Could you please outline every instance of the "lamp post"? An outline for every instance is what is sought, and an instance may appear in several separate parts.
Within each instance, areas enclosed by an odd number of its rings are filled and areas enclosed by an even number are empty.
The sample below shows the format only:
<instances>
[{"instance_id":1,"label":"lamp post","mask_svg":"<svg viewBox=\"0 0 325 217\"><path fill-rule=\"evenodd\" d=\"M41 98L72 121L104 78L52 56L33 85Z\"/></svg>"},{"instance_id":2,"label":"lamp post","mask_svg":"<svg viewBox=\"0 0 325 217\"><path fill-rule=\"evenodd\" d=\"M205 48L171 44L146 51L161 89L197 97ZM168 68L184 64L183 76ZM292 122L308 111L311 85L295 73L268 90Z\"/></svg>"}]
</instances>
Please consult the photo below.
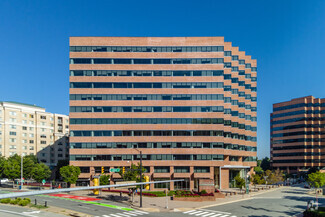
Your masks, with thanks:
<instances>
[{"instance_id":1,"label":"lamp post","mask_svg":"<svg viewBox=\"0 0 325 217\"><path fill-rule=\"evenodd\" d=\"M138 150L136 151L140 152L140 183L142 183L142 151L141 151L136 148L133 149ZM140 208L142 208L142 187L144 186L140 185Z\"/></svg>"},{"instance_id":2,"label":"lamp post","mask_svg":"<svg viewBox=\"0 0 325 217\"><path fill-rule=\"evenodd\" d=\"M22 190L23 186L23 157L21 153L21 179L20 182L21 180L20 187L21 185L20 190Z\"/></svg>"}]
</instances>

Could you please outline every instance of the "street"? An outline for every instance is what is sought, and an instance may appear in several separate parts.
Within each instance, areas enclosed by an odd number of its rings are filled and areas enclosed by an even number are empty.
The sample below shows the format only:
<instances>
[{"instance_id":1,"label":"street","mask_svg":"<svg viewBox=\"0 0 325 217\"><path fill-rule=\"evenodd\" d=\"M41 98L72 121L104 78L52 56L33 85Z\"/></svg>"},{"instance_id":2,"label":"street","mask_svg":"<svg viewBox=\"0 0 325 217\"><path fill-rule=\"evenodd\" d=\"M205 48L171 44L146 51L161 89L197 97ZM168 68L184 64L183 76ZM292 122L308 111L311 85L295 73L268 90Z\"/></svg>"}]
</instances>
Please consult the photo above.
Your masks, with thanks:
<instances>
[{"instance_id":1,"label":"street","mask_svg":"<svg viewBox=\"0 0 325 217\"><path fill-rule=\"evenodd\" d=\"M47 195L42 195L31 197L33 204L36 198L38 204L44 204L46 200L49 207L53 206L86 214L97 217L119 217L152 216L160 217L164 216L181 217L190 216L213 217L233 217L248 216L252 217L263 216L293 216L304 211L309 200L315 200L315 198L306 193L311 189L304 189L302 185L300 186L279 188L264 192L248 198L238 199L234 201L223 202L213 205L203 206L199 203L195 203L198 208L180 212L151 212L133 209L124 204L107 200L98 200L94 201L78 200L61 197L54 197ZM16 206L1 206L0 213L5 213L7 214L2 216L46 216L48 217L61 216L53 213L49 215L45 214L41 209L40 213L31 213L33 210ZM325 198L321 198L318 203L322 204L325 203Z\"/></svg>"}]
</instances>

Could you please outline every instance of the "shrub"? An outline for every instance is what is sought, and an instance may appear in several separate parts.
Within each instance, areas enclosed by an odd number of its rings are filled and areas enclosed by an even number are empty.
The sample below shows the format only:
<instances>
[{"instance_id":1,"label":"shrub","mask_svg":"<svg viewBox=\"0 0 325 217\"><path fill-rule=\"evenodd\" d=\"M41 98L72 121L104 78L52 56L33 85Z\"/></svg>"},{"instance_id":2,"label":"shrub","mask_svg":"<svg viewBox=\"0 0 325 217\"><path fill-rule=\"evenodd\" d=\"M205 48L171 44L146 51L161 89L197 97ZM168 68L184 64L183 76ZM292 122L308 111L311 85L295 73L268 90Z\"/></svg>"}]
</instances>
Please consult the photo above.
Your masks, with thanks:
<instances>
[{"instance_id":1,"label":"shrub","mask_svg":"<svg viewBox=\"0 0 325 217\"><path fill-rule=\"evenodd\" d=\"M199 193L202 194L207 194L207 191L205 190L203 190Z\"/></svg>"},{"instance_id":2,"label":"shrub","mask_svg":"<svg viewBox=\"0 0 325 217\"><path fill-rule=\"evenodd\" d=\"M30 204L31 200L30 198L29 198L25 198L22 200L27 200Z\"/></svg>"},{"instance_id":3,"label":"shrub","mask_svg":"<svg viewBox=\"0 0 325 217\"><path fill-rule=\"evenodd\" d=\"M29 201L24 199L25 200L20 200L18 204L18 205L23 206L25 206L29 204L30 202Z\"/></svg>"},{"instance_id":4,"label":"shrub","mask_svg":"<svg viewBox=\"0 0 325 217\"><path fill-rule=\"evenodd\" d=\"M1 203L7 204L11 202L11 199L9 198L4 198L6 199L1 199L0 202Z\"/></svg>"},{"instance_id":5,"label":"shrub","mask_svg":"<svg viewBox=\"0 0 325 217\"><path fill-rule=\"evenodd\" d=\"M11 200L10 203L10 204L14 204L14 205L18 204L19 201L16 199L15 200Z\"/></svg>"}]
</instances>

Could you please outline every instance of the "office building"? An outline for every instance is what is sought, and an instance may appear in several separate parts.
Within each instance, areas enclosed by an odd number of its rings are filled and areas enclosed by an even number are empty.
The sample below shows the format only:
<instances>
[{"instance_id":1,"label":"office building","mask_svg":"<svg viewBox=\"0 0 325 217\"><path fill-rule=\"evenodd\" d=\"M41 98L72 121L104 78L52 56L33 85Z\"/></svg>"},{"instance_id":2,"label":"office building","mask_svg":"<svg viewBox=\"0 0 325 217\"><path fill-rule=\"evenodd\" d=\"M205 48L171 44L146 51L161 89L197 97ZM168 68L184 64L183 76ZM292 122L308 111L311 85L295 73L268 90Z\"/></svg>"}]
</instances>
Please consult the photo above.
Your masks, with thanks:
<instances>
[{"instance_id":1,"label":"office building","mask_svg":"<svg viewBox=\"0 0 325 217\"><path fill-rule=\"evenodd\" d=\"M68 151L69 117L65 115L57 114L46 112L44 108L35 105L13 102L0 102L0 155L6 157L16 154L25 156L26 155L37 155L39 161L42 162L51 167L56 166L58 160L64 160L68 159Z\"/></svg>"},{"instance_id":2,"label":"office building","mask_svg":"<svg viewBox=\"0 0 325 217\"><path fill-rule=\"evenodd\" d=\"M183 178L184 182L170 183L169 189L197 189L201 179L213 180L214 186L218 188L228 188L233 186L235 176L239 174L244 177L256 164L256 90L257 70L256 61L229 42L224 42L224 37L70 37L70 164L81 167L81 172L77 185L91 184L91 177L101 174L101 167L105 166L105 173L109 173L111 168L128 167L133 163L139 163L141 150L143 155L143 165L151 181L166 180ZM112 183L121 180L118 173L110 173ZM166 184L150 185L151 190L167 188Z\"/></svg>"},{"instance_id":3,"label":"office building","mask_svg":"<svg viewBox=\"0 0 325 217\"><path fill-rule=\"evenodd\" d=\"M322 170L325 166L325 158L324 154L325 142L325 98L321 99L310 96L298 98L289 101L273 104L273 113L271 113L271 166L275 169L279 169L291 173L296 173L302 171L306 171L312 167L316 167Z\"/></svg>"}]
</instances>

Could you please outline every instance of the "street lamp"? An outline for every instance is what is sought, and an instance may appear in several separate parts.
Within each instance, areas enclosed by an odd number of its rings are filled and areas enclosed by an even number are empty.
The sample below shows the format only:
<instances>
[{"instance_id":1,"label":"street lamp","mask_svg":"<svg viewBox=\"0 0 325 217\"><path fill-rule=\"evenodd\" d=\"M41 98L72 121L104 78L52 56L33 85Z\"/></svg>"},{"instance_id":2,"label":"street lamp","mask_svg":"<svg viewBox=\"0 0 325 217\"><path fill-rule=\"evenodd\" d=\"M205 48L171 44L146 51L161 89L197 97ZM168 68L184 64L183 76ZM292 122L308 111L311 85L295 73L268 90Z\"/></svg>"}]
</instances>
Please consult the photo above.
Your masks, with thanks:
<instances>
[{"instance_id":1,"label":"street lamp","mask_svg":"<svg viewBox=\"0 0 325 217\"><path fill-rule=\"evenodd\" d=\"M20 190L23 190L23 156L21 153L21 178L20 182L21 180L20 187L21 185Z\"/></svg>"},{"instance_id":2,"label":"street lamp","mask_svg":"<svg viewBox=\"0 0 325 217\"><path fill-rule=\"evenodd\" d=\"M140 183L142 183L142 151L141 151L136 148L133 149L138 150L136 151L140 152ZM142 187L144 186L140 185L140 208L142 208Z\"/></svg>"}]
</instances>

